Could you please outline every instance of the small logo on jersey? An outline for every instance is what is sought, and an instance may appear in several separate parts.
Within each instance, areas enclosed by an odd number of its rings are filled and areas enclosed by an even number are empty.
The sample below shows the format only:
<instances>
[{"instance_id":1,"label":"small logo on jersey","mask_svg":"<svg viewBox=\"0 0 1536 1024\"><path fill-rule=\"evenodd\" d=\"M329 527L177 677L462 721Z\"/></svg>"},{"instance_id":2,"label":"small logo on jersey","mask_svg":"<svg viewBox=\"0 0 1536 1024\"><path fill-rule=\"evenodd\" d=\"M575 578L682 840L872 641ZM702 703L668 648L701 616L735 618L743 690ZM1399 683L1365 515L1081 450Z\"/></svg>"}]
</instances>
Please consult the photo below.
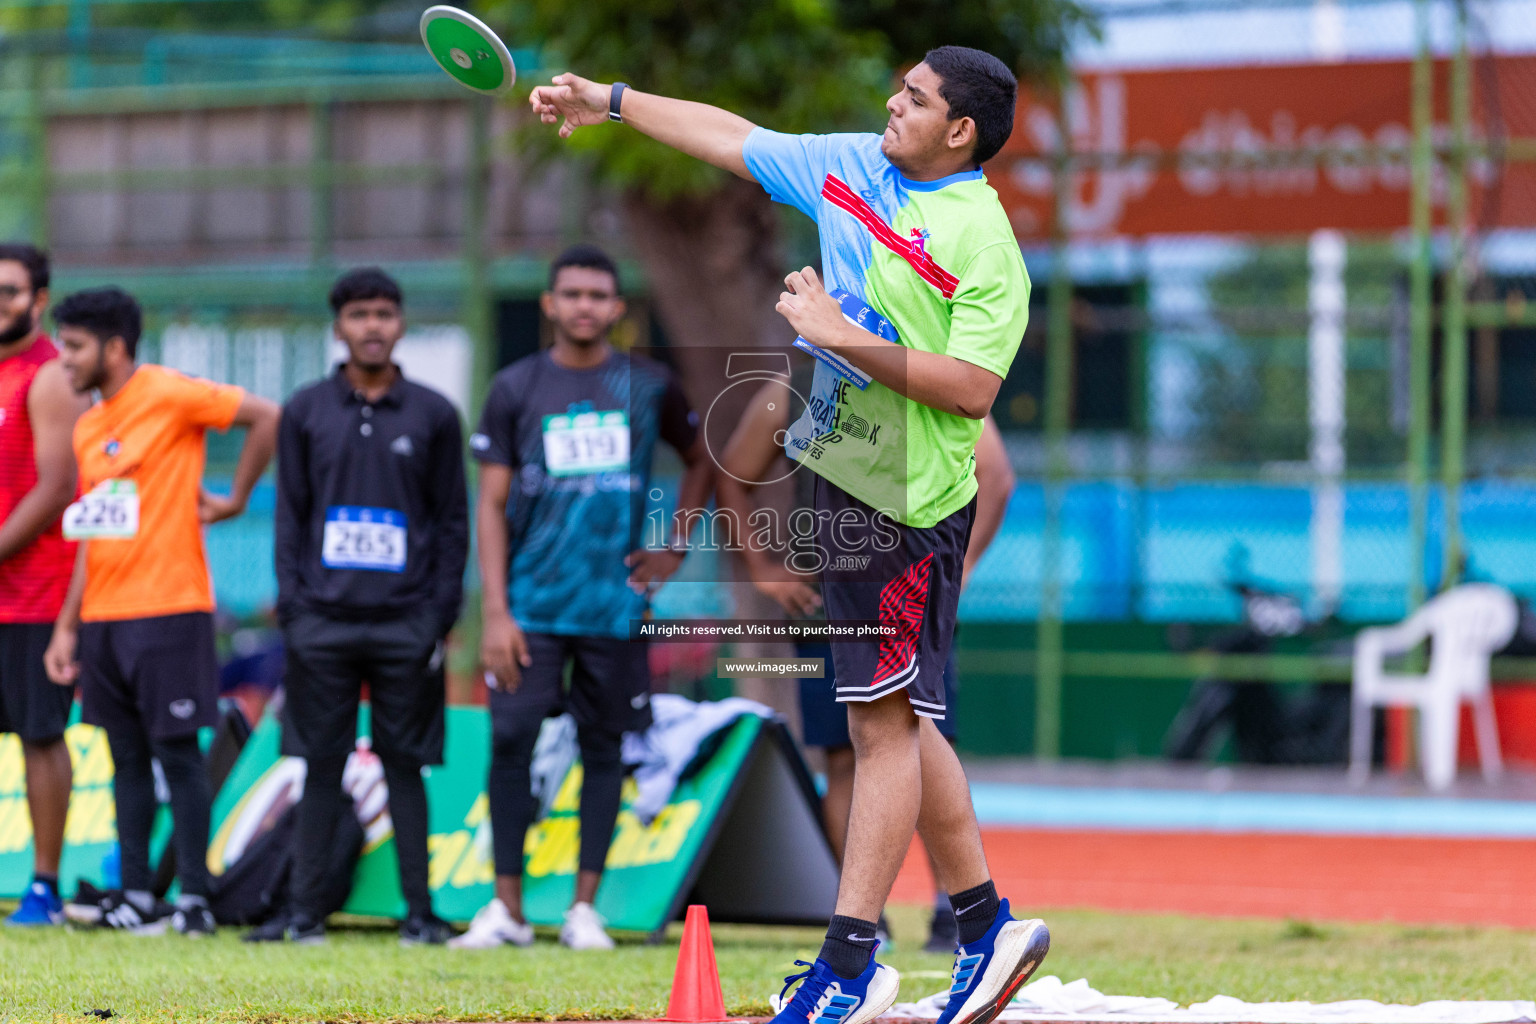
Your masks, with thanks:
<instances>
[{"instance_id":1,"label":"small logo on jersey","mask_svg":"<svg viewBox=\"0 0 1536 1024\"><path fill-rule=\"evenodd\" d=\"M910 232L910 245L912 252L925 258L930 258L925 248L931 232L924 228L913 228Z\"/></svg>"},{"instance_id":2,"label":"small logo on jersey","mask_svg":"<svg viewBox=\"0 0 1536 1024\"><path fill-rule=\"evenodd\" d=\"M491 445L491 439L486 435L482 433L473 433L470 438L469 444L471 448L476 451L488 451Z\"/></svg>"},{"instance_id":3,"label":"small logo on jersey","mask_svg":"<svg viewBox=\"0 0 1536 1024\"><path fill-rule=\"evenodd\" d=\"M168 704L168 710L173 717L182 720L190 719L196 711L196 701L191 699L178 699Z\"/></svg>"},{"instance_id":4,"label":"small logo on jersey","mask_svg":"<svg viewBox=\"0 0 1536 1024\"><path fill-rule=\"evenodd\" d=\"M103 450L107 457L114 458L118 455L121 449L120 442L115 438L109 438L105 444Z\"/></svg>"},{"instance_id":5,"label":"small logo on jersey","mask_svg":"<svg viewBox=\"0 0 1536 1024\"><path fill-rule=\"evenodd\" d=\"M408 435L401 435L394 440L390 446L391 451L399 455L407 457L413 455L413 445L411 439Z\"/></svg>"},{"instance_id":6,"label":"small logo on jersey","mask_svg":"<svg viewBox=\"0 0 1536 1024\"><path fill-rule=\"evenodd\" d=\"M7 410L4 408L0 408L0 426L3 426L6 420L6 416Z\"/></svg>"}]
</instances>

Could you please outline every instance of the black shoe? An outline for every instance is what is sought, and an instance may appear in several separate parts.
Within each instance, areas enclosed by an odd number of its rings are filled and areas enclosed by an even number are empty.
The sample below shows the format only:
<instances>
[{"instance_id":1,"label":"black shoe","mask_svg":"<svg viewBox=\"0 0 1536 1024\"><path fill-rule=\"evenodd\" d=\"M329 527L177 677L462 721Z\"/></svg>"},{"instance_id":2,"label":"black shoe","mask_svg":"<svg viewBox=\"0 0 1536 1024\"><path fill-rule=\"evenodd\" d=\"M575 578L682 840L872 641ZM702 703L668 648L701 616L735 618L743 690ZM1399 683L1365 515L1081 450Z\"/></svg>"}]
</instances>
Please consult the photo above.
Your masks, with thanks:
<instances>
[{"instance_id":1,"label":"black shoe","mask_svg":"<svg viewBox=\"0 0 1536 1024\"><path fill-rule=\"evenodd\" d=\"M318 945L325 942L325 928L323 922L313 922L301 917L284 914L280 914L265 923L250 930L242 937L242 941L248 943L281 942L288 941L301 945Z\"/></svg>"},{"instance_id":2,"label":"black shoe","mask_svg":"<svg viewBox=\"0 0 1536 1024\"><path fill-rule=\"evenodd\" d=\"M925 952L950 954L959 947L958 924L952 910L940 910L936 909L931 920L929 936L923 948Z\"/></svg>"},{"instance_id":3,"label":"black shoe","mask_svg":"<svg viewBox=\"0 0 1536 1024\"><path fill-rule=\"evenodd\" d=\"M108 891L100 889L84 878L78 880L75 895L64 904L64 912L67 920L79 924L94 925L100 923L102 912L102 901L109 895Z\"/></svg>"},{"instance_id":4,"label":"black shoe","mask_svg":"<svg viewBox=\"0 0 1536 1024\"><path fill-rule=\"evenodd\" d=\"M454 935L451 926L445 921L431 914L412 914L402 924L399 932L401 946L426 945L443 945Z\"/></svg>"},{"instance_id":5,"label":"black shoe","mask_svg":"<svg viewBox=\"0 0 1536 1024\"><path fill-rule=\"evenodd\" d=\"M216 923L211 911L205 903L176 907L171 920L171 927L180 934L189 938L200 938L213 935L216 931Z\"/></svg>"},{"instance_id":6,"label":"black shoe","mask_svg":"<svg viewBox=\"0 0 1536 1024\"><path fill-rule=\"evenodd\" d=\"M156 898L148 909L141 908L120 891L112 891L102 898L100 904L101 911L98 926L124 931L136 935L163 935L176 909Z\"/></svg>"}]
</instances>

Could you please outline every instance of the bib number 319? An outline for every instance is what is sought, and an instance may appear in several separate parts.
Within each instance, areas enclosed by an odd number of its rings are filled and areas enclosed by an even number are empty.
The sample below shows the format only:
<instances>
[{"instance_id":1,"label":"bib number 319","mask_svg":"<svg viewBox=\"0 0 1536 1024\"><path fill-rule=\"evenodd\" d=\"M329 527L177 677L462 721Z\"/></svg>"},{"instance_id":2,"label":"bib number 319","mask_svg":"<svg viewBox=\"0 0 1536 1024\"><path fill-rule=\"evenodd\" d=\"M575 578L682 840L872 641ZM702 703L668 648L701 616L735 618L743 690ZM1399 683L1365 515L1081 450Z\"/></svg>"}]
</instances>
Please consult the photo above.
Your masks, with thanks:
<instances>
[{"instance_id":1,"label":"bib number 319","mask_svg":"<svg viewBox=\"0 0 1536 1024\"><path fill-rule=\"evenodd\" d=\"M400 572L405 568L408 536L406 518L402 512L391 509L338 506L327 509L322 541L322 562L327 568Z\"/></svg>"},{"instance_id":2,"label":"bib number 319","mask_svg":"<svg viewBox=\"0 0 1536 1024\"><path fill-rule=\"evenodd\" d=\"M62 528L65 538L71 540L108 539L130 539L136 537L139 521L139 498L134 481L113 479L105 481L67 507L62 518Z\"/></svg>"},{"instance_id":3,"label":"bib number 319","mask_svg":"<svg viewBox=\"0 0 1536 1024\"><path fill-rule=\"evenodd\" d=\"M543 444L547 471L552 476L569 476L629 470L630 432L626 413L620 410L545 416L543 422Z\"/></svg>"}]
</instances>

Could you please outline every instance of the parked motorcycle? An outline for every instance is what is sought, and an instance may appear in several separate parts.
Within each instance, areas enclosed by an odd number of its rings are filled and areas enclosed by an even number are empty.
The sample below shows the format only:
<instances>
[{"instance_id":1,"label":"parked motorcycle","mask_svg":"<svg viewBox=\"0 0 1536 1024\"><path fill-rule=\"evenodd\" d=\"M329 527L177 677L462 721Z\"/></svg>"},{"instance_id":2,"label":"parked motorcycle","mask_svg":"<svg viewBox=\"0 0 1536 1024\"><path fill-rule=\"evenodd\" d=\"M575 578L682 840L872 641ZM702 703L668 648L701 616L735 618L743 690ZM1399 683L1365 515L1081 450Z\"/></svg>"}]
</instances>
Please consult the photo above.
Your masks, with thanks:
<instances>
[{"instance_id":1,"label":"parked motorcycle","mask_svg":"<svg viewBox=\"0 0 1536 1024\"><path fill-rule=\"evenodd\" d=\"M1236 761L1254 764L1333 764L1346 762L1350 714L1350 696L1348 683L1277 684L1261 680L1206 678L1196 682L1164 738L1164 756L1175 761L1202 761L1215 757L1230 736ZM1241 582L1230 583L1242 602L1241 623L1216 635L1201 649L1224 654L1263 654L1272 650L1275 640L1319 632L1332 616L1309 620L1301 603L1290 594Z\"/></svg>"}]
</instances>

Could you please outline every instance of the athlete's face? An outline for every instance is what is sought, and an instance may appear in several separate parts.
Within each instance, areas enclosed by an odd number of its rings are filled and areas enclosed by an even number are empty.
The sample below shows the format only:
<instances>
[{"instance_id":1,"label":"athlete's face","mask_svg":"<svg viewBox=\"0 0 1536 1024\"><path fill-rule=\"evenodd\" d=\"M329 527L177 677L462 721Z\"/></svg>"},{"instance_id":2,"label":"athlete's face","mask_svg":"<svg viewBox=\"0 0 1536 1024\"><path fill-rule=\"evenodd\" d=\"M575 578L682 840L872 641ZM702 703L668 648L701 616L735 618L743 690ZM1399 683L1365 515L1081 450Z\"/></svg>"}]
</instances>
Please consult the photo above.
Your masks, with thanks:
<instances>
[{"instance_id":1,"label":"athlete's face","mask_svg":"<svg viewBox=\"0 0 1536 1024\"><path fill-rule=\"evenodd\" d=\"M73 326L61 326L57 333L61 362L71 386L79 394L103 387L107 377L106 352L108 344L122 345L121 339L111 339L105 342L89 329Z\"/></svg>"},{"instance_id":2,"label":"athlete's face","mask_svg":"<svg viewBox=\"0 0 1536 1024\"><path fill-rule=\"evenodd\" d=\"M909 175L928 172L933 167L953 163L956 158L967 157L975 146L975 123L970 117L950 119L948 104L940 94L942 79L927 65L921 62L904 77L901 89L887 101L886 107L890 116L882 140L881 151L898 169Z\"/></svg>"},{"instance_id":3,"label":"athlete's face","mask_svg":"<svg viewBox=\"0 0 1536 1024\"><path fill-rule=\"evenodd\" d=\"M400 306L387 298L359 299L345 304L338 313L335 322L335 334L348 348L350 362L359 369L370 372L382 371L390 365L394 348L406 329Z\"/></svg>"},{"instance_id":4,"label":"athlete's face","mask_svg":"<svg viewBox=\"0 0 1536 1024\"><path fill-rule=\"evenodd\" d=\"M30 335L41 320L47 301L47 289L33 290L29 273L23 264L14 260L0 260L0 346L12 344Z\"/></svg>"},{"instance_id":5,"label":"athlete's face","mask_svg":"<svg viewBox=\"0 0 1536 1024\"><path fill-rule=\"evenodd\" d=\"M611 274L600 269L581 267L564 267L558 273L551 289L542 295L541 304L544 314L552 321L560 335L570 342L583 347L593 345L604 339L609 331L625 315L625 302L618 294L616 282Z\"/></svg>"}]
</instances>

